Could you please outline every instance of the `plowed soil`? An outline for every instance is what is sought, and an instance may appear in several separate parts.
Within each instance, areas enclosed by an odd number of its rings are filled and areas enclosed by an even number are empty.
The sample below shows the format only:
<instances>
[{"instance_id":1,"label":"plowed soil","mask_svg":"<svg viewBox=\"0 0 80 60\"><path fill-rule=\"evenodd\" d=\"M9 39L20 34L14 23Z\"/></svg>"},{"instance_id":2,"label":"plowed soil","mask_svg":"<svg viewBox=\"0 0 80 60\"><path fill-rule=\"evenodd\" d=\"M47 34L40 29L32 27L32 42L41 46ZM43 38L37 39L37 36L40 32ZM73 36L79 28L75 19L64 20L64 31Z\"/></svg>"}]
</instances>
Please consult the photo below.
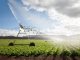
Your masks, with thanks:
<instances>
[{"instance_id":1,"label":"plowed soil","mask_svg":"<svg viewBox=\"0 0 80 60\"><path fill-rule=\"evenodd\" d=\"M70 56L51 56L53 55L48 56L44 56L40 55L42 56L28 56L30 57L22 56L17 56L19 57L13 56L0 56L0 60L80 60L80 56L68 57Z\"/></svg>"}]
</instances>

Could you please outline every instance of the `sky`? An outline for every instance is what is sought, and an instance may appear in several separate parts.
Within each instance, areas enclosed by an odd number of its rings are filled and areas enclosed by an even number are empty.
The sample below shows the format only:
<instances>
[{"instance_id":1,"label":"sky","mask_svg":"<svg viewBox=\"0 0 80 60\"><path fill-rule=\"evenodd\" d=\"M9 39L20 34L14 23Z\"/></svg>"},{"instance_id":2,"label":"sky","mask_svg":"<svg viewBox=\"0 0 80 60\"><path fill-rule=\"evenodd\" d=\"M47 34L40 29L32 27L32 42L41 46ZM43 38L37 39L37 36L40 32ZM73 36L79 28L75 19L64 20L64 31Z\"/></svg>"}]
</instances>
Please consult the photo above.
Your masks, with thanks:
<instances>
[{"instance_id":1,"label":"sky","mask_svg":"<svg viewBox=\"0 0 80 60\"><path fill-rule=\"evenodd\" d=\"M80 34L80 0L0 0L0 29L4 30L2 29L5 28L13 28L18 27L18 23L20 23L27 27L35 27L41 31L42 32L49 35L73 35Z\"/></svg>"},{"instance_id":2,"label":"sky","mask_svg":"<svg viewBox=\"0 0 80 60\"><path fill-rule=\"evenodd\" d=\"M9 28L13 28L17 27L17 24L15 19L10 9L9 8L8 4L8 0L0 0L0 28L8 29Z\"/></svg>"}]
</instances>

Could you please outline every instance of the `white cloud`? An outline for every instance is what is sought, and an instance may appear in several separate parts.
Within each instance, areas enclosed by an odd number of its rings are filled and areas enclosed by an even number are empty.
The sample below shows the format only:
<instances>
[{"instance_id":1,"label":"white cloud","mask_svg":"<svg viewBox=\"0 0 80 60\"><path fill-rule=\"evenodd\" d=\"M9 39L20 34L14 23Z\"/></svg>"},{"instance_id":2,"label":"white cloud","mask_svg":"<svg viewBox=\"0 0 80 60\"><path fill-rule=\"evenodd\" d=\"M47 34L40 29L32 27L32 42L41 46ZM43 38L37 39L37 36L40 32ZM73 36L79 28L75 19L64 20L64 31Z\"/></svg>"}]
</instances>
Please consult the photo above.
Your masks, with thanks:
<instances>
[{"instance_id":1,"label":"white cloud","mask_svg":"<svg viewBox=\"0 0 80 60\"><path fill-rule=\"evenodd\" d=\"M52 8L48 10L49 17L52 19L54 19L54 18L60 21L64 26L67 25L73 25L80 26L80 21L79 23L80 19L80 18L76 18L67 16L63 14L58 13L54 8Z\"/></svg>"},{"instance_id":2,"label":"white cloud","mask_svg":"<svg viewBox=\"0 0 80 60\"><path fill-rule=\"evenodd\" d=\"M59 20L62 20L60 21L64 24L68 24L67 25L69 24L74 25L80 25L79 20L80 20L79 15L80 17L80 1L78 0L34 0L36 1L30 0L22 0L23 4L26 5L27 5L27 3L31 5L31 6L35 6L36 7L37 6L38 7L37 10L39 7L43 9L40 10L45 9L46 9L46 10L49 14L50 18L54 18L53 19L55 18ZM65 18L66 18L66 19L65 20ZM77 23L78 24L76 24L76 23Z\"/></svg>"},{"instance_id":3,"label":"white cloud","mask_svg":"<svg viewBox=\"0 0 80 60\"><path fill-rule=\"evenodd\" d=\"M33 23L37 23L37 24L41 25L45 26L44 25L51 24L53 27L55 25L55 30L54 28L52 29L46 29L45 28L46 32L50 32L48 33L53 32L53 34L61 34L68 35L66 34L70 35L75 34L80 34L80 28L79 30L80 26L80 1L78 0L21 0L23 4L23 5L25 8L26 9L28 9L27 6L31 6L30 7L29 9L33 9L39 12L47 11L45 12L47 12L50 19L51 20L57 20L58 22L56 23L60 23L60 24L56 26L53 22L52 24L51 22L53 21L50 22L45 19L45 20L43 18L44 21L41 21L41 18L31 15L26 16L25 14L27 14L25 10L24 11L24 8L20 7L19 10L21 14L22 14L24 18L29 17L26 19L32 20ZM75 27L73 29L73 26L77 26ZM43 23L45 22L45 24ZM53 23L54 25L52 25Z\"/></svg>"},{"instance_id":4,"label":"white cloud","mask_svg":"<svg viewBox=\"0 0 80 60\"><path fill-rule=\"evenodd\" d=\"M26 22L24 23L25 25L27 24L27 21L30 24L30 23L33 24L33 28L35 26L39 27L39 28L50 28L53 27L56 24L56 22L53 24L53 22L51 20L46 18L46 17L43 17L44 16L43 13L41 11L43 11L45 9L39 8L39 9L37 9L37 7L30 6L29 9L33 9L32 11L36 9L38 10L37 12L36 11L32 13L31 11L28 10L28 7L26 6L26 7L23 5L22 6L17 2L15 0L11 2L9 1L9 6L11 8L11 10L16 18L17 17L18 20L21 21L21 23ZM40 12L38 13L39 10ZM40 15L43 15L43 16ZM39 15L39 14L41 14ZM25 23L26 23L26 24Z\"/></svg>"},{"instance_id":5,"label":"white cloud","mask_svg":"<svg viewBox=\"0 0 80 60\"><path fill-rule=\"evenodd\" d=\"M34 0L36 1L32 0L22 0L23 4L25 5L29 5L37 7L40 7L44 9L45 8L46 9L53 8L58 12L62 14L64 14L71 17L79 17L80 15L80 1L78 0Z\"/></svg>"},{"instance_id":6,"label":"white cloud","mask_svg":"<svg viewBox=\"0 0 80 60\"><path fill-rule=\"evenodd\" d=\"M17 31L16 30L4 29L0 29L0 36L17 36Z\"/></svg>"}]
</instances>

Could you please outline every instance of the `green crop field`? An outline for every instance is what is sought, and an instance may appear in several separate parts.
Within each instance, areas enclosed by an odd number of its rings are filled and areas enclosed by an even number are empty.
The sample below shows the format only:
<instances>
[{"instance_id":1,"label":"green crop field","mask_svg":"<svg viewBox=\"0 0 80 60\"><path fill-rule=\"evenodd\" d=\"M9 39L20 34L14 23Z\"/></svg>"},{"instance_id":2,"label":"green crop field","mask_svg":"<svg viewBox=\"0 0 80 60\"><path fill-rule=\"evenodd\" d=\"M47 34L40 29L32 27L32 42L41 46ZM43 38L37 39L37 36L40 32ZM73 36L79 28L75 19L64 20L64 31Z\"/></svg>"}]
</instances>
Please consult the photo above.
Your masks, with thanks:
<instances>
[{"instance_id":1,"label":"green crop field","mask_svg":"<svg viewBox=\"0 0 80 60\"><path fill-rule=\"evenodd\" d=\"M32 56L33 54L33 56L46 55L44 56L51 55L55 55L53 56L58 55L72 56L80 56L80 48L75 49L71 49L70 47L70 49L65 47L66 48L58 46L54 43L51 43L52 41L47 40L49 41L43 40L29 39L0 39L0 55L4 55L13 56ZM14 46L9 46L9 43L12 43L10 42L14 43ZM36 45L34 46L30 46L30 43L34 43Z\"/></svg>"}]
</instances>

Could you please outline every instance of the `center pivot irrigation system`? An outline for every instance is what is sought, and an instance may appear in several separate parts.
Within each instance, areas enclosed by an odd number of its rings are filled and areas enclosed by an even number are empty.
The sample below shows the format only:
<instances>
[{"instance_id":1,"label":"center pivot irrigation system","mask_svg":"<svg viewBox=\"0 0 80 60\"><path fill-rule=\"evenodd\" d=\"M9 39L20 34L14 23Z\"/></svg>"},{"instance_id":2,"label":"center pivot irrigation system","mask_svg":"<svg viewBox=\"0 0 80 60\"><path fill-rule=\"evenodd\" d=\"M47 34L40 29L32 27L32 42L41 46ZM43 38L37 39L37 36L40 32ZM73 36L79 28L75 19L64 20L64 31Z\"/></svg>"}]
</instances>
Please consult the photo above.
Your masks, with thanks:
<instances>
[{"instance_id":1,"label":"center pivot irrigation system","mask_svg":"<svg viewBox=\"0 0 80 60\"><path fill-rule=\"evenodd\" d=\"M14 7L10 2L8 4L12 13L16 19L17 22L19 26L19 30L17 36L18 37L20 36L18 35L23 35L24 33L25 36L29 36L30 34L28 33L33 32L33 35L37 35L40 34L40 31L36 29L38 28L35 29L31 27L25 27L18 18L19 17L16 17L15 13L16 15Z\"/></svg>"},{"instance_id":2,"label":"center pivot irrigation system","mask_svg":"<svg viewBox=\"0 0 80 60\"><path fill-rule=\"evenodd\" d=\"M38 31L37 28L31 27L26 27L20 23L18 23L19 27L19 32L18 30L17 37L19 37L21 35L28 37L30 36L28 35L39 35L40 33L39 29ZM18 21L18 20L17 19L17 21Z\"/></svg>"},{"instance_id":3,"label":"center pivot irrigation system","mask_svg":"<svg viewBox=\"0 0 80 60\"><path fill-rule=\"evenodd\" d=\"M19 25L19 31L17 35L18 38L20 34L21 35L24 34L24 35L28 36L30 35L26 33L29 32L27 33L33 32L34 35L37 35L39 33L36 29L28 27L23 26L20 22Z\"/></svg>"}]
</instances>

